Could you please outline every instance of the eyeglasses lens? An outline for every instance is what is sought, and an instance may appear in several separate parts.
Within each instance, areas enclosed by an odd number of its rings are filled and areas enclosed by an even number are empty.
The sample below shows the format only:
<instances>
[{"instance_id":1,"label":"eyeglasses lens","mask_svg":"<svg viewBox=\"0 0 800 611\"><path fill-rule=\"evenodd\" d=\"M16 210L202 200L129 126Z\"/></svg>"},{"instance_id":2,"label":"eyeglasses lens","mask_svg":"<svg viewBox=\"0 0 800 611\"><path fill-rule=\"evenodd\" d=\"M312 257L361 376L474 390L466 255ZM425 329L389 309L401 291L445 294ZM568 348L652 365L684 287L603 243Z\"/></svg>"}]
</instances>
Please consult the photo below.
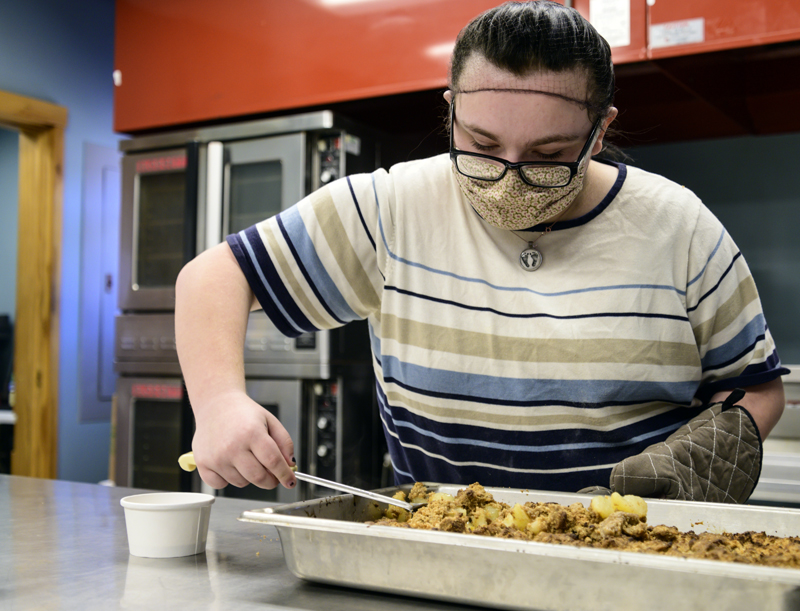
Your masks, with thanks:
<instances>
[{"instance_id":1,"label":"eyeglasses lens","mask_svg":"<svg viewBox=\"0 0 800 611\"><path fill-rule=\"evenodd\" d=\"M457 170L467 176L478 179L487 180L497 180L505 171L505 165L490 159L460 154L456 156ZM532 185L547 187L556 187L568 185L571 177L570 168L562 166L548 166L532 165L522 167L521 171L526 181Z\"/></svg>"},{"instance_id":2,"label":"eyeglasses lens","mask_svg":"<svg viewBox=\"0 0 800 611\"><path fill-rule=\"evenodd\" d=\"M457 168L461 173L474 178L489 180L495 180L499 178L505 170L505 166L501 164L488 159L464 155L458 155L457 160Z\"/></svg>"},{"instance_id":3,"label":"eyeglasses lens","mask_svg":"<svg viewBox=\"0 0 800 611\"><path fill-rule=\"evenodd\" d=\"M559 166L524 166L520 169L526 180L532 184L548 187L555 187L567 185L571 177L571 173L569 167Z\"/></svg>"}]
</instances>

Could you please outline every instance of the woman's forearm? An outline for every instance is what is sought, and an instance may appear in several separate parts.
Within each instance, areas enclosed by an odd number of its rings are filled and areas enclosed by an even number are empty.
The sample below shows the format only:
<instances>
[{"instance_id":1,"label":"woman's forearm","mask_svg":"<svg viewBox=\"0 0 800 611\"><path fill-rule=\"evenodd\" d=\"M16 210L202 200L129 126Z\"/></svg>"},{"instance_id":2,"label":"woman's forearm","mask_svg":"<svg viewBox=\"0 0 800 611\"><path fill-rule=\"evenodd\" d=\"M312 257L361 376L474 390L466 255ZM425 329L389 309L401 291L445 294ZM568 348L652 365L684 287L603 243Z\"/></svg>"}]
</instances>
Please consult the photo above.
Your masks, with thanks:
<instances>
[{"instance_id":1,"label":"woman's forearm","mask_svg":"<svg viewBox=\"0 0 800 611\"><path fill-rule=\"evenodd\" d=\"M175 326L177 349L181 367L193 405L202 406L216 395L234 390L244 391L243 347L249 311L253 300L253 295L228 245L223 243L203 253L184 267L179 276L176 285Z\"/></svg>"},{"instance_id":2,"label":"woman's forearm","mask_svg":"<svg viewBox=\"0 0 800 611\"><path fill-rule=\"evenodd\" d=\"M744 388L746 394L737 404L745 408L752 416L760 432L762 439L766 439L779 420L785 407L785 399L783 385L780 377L767 383ZM711 403L722 401L729 395L731 391L723 391L715 394L712 398Z\"/></svg>"}]
</instances>

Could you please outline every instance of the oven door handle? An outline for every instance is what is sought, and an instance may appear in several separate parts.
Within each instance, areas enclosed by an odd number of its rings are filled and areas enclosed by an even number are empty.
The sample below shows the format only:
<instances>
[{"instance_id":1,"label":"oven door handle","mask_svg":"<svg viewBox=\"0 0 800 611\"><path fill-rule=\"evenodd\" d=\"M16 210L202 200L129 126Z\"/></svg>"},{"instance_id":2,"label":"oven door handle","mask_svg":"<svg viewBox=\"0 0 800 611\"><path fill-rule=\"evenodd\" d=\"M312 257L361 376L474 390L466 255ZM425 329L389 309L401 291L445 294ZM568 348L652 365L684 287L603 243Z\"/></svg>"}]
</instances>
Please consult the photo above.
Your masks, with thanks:
<instances>
[{"instance_id":1,"label":"oven door handle","mask_svg":"<svg viewBox=\"0 0 800 611\"><path fill-rule=\"evenodd\" d=\"M206 205L205 234L205 243L202 248L207 249L219 244L222 240L223 200L224 147L221 142L214 141L207 144Z\"/></svg>"}]
</instances>

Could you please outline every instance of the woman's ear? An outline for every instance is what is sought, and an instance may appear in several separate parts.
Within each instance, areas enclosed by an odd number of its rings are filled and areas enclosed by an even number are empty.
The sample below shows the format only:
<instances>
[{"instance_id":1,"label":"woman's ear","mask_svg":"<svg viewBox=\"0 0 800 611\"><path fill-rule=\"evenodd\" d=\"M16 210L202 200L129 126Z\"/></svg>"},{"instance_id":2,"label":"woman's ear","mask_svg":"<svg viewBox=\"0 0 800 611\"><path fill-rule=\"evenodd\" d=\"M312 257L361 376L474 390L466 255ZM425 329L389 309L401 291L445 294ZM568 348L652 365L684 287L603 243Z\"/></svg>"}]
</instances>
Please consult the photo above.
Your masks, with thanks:
<instances>
[{"instance_id":1,"label":"woman's ear","mask_svg":"<svg viewBox=\"0 0 800 611\"><path fill-rule=\"evenodd\" d=\"M598 136L590 156L598 155L603 150L603 140L610 125L618 114L618 109L611 107L602 123L600 130L600 134Z\"/></svg>"}]
</instances>

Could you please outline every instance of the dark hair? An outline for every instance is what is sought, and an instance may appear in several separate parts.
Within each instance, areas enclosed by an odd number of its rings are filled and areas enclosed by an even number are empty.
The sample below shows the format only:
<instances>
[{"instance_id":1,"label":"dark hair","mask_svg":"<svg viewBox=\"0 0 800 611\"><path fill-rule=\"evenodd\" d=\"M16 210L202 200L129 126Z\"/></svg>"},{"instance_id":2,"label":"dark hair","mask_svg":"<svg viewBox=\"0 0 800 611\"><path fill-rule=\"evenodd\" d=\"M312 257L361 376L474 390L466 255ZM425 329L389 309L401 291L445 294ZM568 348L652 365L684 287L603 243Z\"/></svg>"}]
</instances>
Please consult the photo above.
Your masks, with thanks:
<instances>
[{"instance_id":1,"label":"dark hair","mask_svg":"<svg viewBox=\"0 0 800 611\"><path fill-rule=\"evenodd\" d=\"M588 81L588 110L593 120L602 115L613 105L615 82L610 47L590 23L575 10L547 0L535 0L526 2L508 2L483 13L471 21L458 35L452 57L450 71L450 88L457 92L459 79L469 57L476 51L496 66L518 76L523 76L536 71L558 72L577 69L585 71Z\"/></svg>"}]
</instances>

